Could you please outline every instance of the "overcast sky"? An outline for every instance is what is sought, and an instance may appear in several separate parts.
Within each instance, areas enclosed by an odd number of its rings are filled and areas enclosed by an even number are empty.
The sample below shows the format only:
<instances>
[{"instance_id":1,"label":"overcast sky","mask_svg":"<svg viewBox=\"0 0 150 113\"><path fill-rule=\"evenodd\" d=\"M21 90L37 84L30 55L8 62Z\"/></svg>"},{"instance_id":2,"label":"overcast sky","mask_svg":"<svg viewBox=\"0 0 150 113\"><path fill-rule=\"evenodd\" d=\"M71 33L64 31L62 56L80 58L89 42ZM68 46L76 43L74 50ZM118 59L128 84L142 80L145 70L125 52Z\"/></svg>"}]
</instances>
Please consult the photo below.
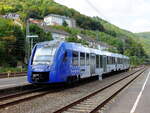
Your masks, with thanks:
<instances>
[{"instance_id":1,"label":"overcast sky","mask_svg":"<svg viewBox=\"0 0 150 113\"><path fill-rule=\"evenodd\" d=\"M90 16L98 16L110 22L111 23L116 25L120 27L121 28L134 32L141 32L150 31L150 0L54 0L57 2L67 6L70 8L74 8L75 9L81 13Z\"/></svg>"}]
</instances>

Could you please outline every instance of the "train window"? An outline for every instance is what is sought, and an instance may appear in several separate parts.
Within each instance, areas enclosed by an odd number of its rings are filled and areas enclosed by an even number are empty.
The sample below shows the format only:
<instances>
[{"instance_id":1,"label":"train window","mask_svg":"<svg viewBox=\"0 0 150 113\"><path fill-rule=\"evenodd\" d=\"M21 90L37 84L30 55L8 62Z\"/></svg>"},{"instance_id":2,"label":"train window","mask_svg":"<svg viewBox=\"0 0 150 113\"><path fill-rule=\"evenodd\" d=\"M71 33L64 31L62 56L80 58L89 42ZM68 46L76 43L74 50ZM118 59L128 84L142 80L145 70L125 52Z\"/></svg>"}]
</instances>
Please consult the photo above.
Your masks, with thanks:
<instances>
[{"instance_id":1,"label":"train window","mask_svg":"<svg viewBox=\"0 0 150 113\"><path fill-rule=\"evenodd\" d=\"M112 62L112 57L109 57L109 64L113 63Z\"/></svg>"},{"instance_id":2,"label":"train window","mask_svg":"<svg viewBox=\"0 0 150 113\"><path fill-rule=\"evenodd\" d=\"M100 66L102 69L103 65L103 58L100 54Z\"/></svg>"},{"instance_id":3,"label":"train window","mask_svg":"<svg viewBox=\"0 0 150 113\"><path fill-rule=\"evenodd\" d=\"M106 64L111 64L111 57L107 57L107 61L108 63Z\"/></svg>"},{"instance_id":4,"label":"train window","mask_svg":"<svg viewBox=\"0 0 150 113\"><path fill-rule=\"evenodd\" d=\"M87 53L86 56L86 65L89 65L89 53Z\"/></svg>"},{"instance_id":5,"label":"train window","mask_svg":"<svg viewBox=\"0 0 150 113\"><path fill-rule=\"evenodd\" d=\"M109 64L109 57L107 55L107 64Z\"/></svg>"},{"instance_id":6,"label":"train window","mask_svg":"<svg viewBox=\"0 0 150 113\"><path fill-rule=\"evenodd\" d=\"M112 64L112 57L110 57L110 64Z\"/></svg>"},{"instance_id":7,"label":"train window","mask_svg":"<svg viewBox=\"0 0 150 113\"><path fill-rule=\"evenodd\" d=\"M96 55L96 68L99 68L99 55Z\"/></svg>"},{"instance_id":8,"label":"train window","mask_svg":"<svg viewBox=\"0 0 150 113\"><path fill-rule=\"evenodd\" d=\"M120 64L120 58L118 58L118 64Z\"/></svg>"},{"instance_id":9,"label":"train window","mask_svg":"<svg viewBox=\"0 0 150 113\"><path fill-rule=\"evenodd\" d=\"M114 57L112 57L112 64L114 64Z\"/></svg>"},{"instance_id":10,"label":"train window","mask_svg":"<svg viewBox=\"0 0 150 113\"><path fill-rule=\"evenodd\" d=\"M74 66L78 66L78 52L73 52L72 59L72 63Z\"/></svg>"},{"instance_id":11,"label":"train window","mask_svg":"<svg viewBox=\"0 0 150 113\"><path fill-rule=\"evenodd\" d=\"M80 53L80 66L85 66L85 53Z\"/></svg>"},{"instance_id":12,"label":"train window","mask_svg":"<svg viewBox=\"0 0 150 113\"><path fill-rule=\"evenodd\" d=\"M66 62L67 60L67 52L65 52L63 60L63 62Z\"/></svg>"},{"instance_id":13,"label":"train window","mask_svg":"<svg viewBox=\"0 0 150 113\"><path fill-rule=\"evenodd\" d=\"M115 57L113 57L113 64L115 64Z\"/></svg>"}]
</instances>

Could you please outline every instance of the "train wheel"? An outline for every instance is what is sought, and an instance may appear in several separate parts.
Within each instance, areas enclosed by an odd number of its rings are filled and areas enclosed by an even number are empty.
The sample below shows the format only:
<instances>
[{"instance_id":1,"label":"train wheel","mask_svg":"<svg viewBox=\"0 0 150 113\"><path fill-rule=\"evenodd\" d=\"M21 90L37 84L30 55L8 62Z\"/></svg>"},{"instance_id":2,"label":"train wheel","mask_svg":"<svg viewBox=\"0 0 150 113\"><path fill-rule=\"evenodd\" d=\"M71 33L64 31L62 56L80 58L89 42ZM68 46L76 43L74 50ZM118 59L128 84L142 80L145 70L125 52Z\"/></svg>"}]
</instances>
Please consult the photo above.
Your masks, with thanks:
<instances>
[{"instance_id":1,"label":"train wheel","mask_svg":"<svg viewBox=\"0 0 150 113\"><path fill-rule=\"evenodd\" d=\"M81 80L81 79L80 75L78 75L77 80L79 83Z\"/></svg>"},{"instance_id":2,"label":"train wheel","mask_svg":"<svg viewBox=\"0 0 150 113\"><path fill-rule=\"evenodd\" d=\"M71 76L67 78L67 83L68 85L72 85L78 81L78 77L76 76Z\"/></svg>"}]
</instances>

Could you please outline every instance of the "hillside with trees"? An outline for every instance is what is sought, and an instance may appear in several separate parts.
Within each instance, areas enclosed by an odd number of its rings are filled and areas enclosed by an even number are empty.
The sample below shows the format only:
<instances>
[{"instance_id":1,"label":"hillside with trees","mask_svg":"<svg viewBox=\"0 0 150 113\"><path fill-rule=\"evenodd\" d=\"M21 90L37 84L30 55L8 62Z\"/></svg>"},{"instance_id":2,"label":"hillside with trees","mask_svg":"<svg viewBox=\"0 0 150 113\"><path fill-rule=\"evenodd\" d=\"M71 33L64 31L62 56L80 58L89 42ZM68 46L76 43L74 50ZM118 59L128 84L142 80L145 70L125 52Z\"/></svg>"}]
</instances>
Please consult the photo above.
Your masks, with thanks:
<instances>
[{"instance_id":1,"label":"hillside with trees","mask_svg":"<svg viewBox=\"0 0 150 113\"><path fill-rule=\"evenodd\" d=\"M0 60L0 66L16 66L18 62L20 62L24 63L25 49L25 35L26 23L27 19L31 18L42 19L49 14L57 14L67 16L75 19L77 23L78 28L68 28L65 22L63 26L51 26L57 29L62 29L70 33L70 37L66 40L70 41L87 43L76 39L76 35L79 34L84 34L93 38L93 40L97 40L103 42L105 42L112 46L116 47L117 50L109 50L119 53L127 55L131 58L131 62L134 66L135 65L142 63L147 56L140 41L137 41L136 35L128 31L121 29L98 17L89 17L82 14L81 14L75 10L59 4L55 2L52 0L1 0L0 3L0 15L4 15L10 13L16 13L20 15L20 20L21 26L17 25L13 20L7 19L0 17L0 58L4 60ZM47 40L51 40L50 34L49 33L45 33L42 29L35 25L30 25L32 34L38 34L39 38L37 42Z\"/></svg>"},{"instance_id":2,"label":"hillside with trees","mask_svg":"<svg viewBox=\"0 0 150 113\"><path fill-rule=\"evenodd\" d=\"M149 57L150 55L150 32L144 32L140 33L136 33L134 34L138 36L140 41L141 41L143 46L145 50Z\"/></svg>"}]
</instances>

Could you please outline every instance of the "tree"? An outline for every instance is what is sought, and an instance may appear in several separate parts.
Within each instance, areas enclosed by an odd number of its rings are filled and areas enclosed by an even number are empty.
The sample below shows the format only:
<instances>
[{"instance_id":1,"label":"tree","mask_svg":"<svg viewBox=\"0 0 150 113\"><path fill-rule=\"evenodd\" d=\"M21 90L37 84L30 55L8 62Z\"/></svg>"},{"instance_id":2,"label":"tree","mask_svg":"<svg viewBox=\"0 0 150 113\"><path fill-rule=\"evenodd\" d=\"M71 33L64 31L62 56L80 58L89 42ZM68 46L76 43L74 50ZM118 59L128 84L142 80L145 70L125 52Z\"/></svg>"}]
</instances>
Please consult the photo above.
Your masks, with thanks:
<instances>
[{"instance_id":1,"label":"tree","mask_svg":"<svg viewBox=\"0 0 150 113\"><path fill-rule=\"evenodd\" d=\"M63 24L63 26L67 27L68 25L68 24L64 19Z\"/></svg>"},{"instance_id":2,"label":"tree","mask_svg":"<svg viewBox=\"0 0 150 113\"><path fill-rule=\"evenodd\" d=\"M38 25L34 24L30 24L30 33L33 35L38 35L39 37L35 39L34 38L34 43L36 43L44 41L52 40L52 36L50 32L45 32L44 29L40 28Z\"/></svg>"},{"instance_id":3,"label":"tree","mask_svg":"<svg viewBox=\"0 0 150 113\"><path fill-rule=\"evenodd\" d=\"M3 15L5 14L5 10L3 6L0 11L0 14Z\"/></svg>"}]
</instances>

